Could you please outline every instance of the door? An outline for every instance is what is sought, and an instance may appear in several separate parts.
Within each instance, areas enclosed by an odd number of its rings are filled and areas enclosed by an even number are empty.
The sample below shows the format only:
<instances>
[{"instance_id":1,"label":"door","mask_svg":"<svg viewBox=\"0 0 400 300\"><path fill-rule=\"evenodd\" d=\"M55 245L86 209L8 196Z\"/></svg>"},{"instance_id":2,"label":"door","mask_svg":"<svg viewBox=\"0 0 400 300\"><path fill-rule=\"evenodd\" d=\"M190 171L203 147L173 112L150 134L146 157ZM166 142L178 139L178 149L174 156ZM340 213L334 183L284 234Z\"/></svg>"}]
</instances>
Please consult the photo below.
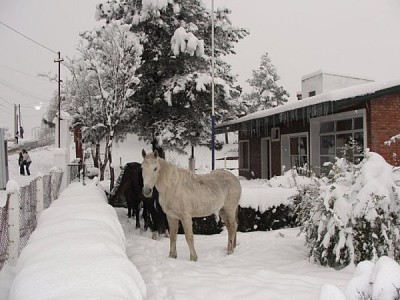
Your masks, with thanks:
<instances>
[{"instance_id":1,"label":"door","mask_svg":"<svg viewBox=\"0 0 400 300\"><path fill-rule=\"evenodd\" d=\"M268 138L265 138L261 139L261 172L262 178L269 179L270 179L270 139Z\"/></svg>"}]
</instances>

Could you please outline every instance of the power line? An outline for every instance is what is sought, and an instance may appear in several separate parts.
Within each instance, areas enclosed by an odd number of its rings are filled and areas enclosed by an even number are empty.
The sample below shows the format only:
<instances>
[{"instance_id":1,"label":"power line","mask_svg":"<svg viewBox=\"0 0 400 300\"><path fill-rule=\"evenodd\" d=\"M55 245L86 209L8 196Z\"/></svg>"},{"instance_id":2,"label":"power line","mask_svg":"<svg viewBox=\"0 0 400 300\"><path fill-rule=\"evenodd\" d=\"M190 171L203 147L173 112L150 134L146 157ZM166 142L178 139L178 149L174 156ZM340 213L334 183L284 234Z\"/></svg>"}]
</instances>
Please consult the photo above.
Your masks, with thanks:
<instances>
[{"instance_id":1,"label":"power line","mask_svg":"<svg viewBox=\"0 0 400 300\"><path fill-rule=\"evenodd\" d=\"M53 81L51 81L39 76L34 75L20 70L15 69L11 67L3 65L0 64L0 67L10 70L35 78L52 84L57 84Z\"/></svg>"},{"instance_id":2,"label":"power line","mask_svg":"<svg viewBox=\"0 0 400 300\"><path fill-rule=\"evenodd\" d=\"M0 99L1 99L10 105L13 106L13 104L2 97L0 95Z\"/></svg>"},{"instance_id":3,"label":"power line","mask_svg":"<svg viewBox=\"0 0 400 300\"><path fill-rule=\"evenodd\" d=\"M20 32L6 24L0 20L0 24L1 24L11 30L25 38L38 45L50 51L55 54L57 54L57 52L42 44L36 41Z\"/></svg>"},{"instance_id":4,"label":"power line","mask_svg":"<svg viewBox=\"0 0 400 300\"><path fill-rule=\"evenodd\" d=\"M8 112L12 112L12 110L4 105L0 103L0 106L4 108L3 110L3 112L5 108L6 109L10 111Z\"/></svg>"},{"instance_id":5,"label":"power line","mask_svg":"<svg viewBox=\"0 0 400 300\"><path fill-rule=\"evenodd\" d=\"M0 79L0 84L1 84L15 91L21 95L26 97L30 97L35 98L41 100L47 100L51 97L42 96L42 95L35 94L21 87L16 86L2 79Z\"/></svg>"}]
</instances>

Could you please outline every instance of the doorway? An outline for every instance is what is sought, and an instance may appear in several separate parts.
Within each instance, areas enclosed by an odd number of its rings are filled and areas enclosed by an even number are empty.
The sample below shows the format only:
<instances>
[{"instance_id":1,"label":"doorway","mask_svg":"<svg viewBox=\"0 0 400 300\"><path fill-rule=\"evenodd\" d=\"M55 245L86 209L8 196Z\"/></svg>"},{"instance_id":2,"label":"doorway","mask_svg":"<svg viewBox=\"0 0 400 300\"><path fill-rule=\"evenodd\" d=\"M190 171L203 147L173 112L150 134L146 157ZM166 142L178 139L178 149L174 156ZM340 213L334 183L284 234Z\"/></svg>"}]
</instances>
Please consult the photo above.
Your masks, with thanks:
<instances>
[{"instance_id":1,"label":"doorway","mask_svg":"<svg viewBox=\"0 0 400 300\"><path fill-rule=\"evenodd\" d=\"M261 174L263 179L270 179L270 138L265 138L261 139Z\"/></svg>"}]
</instances>

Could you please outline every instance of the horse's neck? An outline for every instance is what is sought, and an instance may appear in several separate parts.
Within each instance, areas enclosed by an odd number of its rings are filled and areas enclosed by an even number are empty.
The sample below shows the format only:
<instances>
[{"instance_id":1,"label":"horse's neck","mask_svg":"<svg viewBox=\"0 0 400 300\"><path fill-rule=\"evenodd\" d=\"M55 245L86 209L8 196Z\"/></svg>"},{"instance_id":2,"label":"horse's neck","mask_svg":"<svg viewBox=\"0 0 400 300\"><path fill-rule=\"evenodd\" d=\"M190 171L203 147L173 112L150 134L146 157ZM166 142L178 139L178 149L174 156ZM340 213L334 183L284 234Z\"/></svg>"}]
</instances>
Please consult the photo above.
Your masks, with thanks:
<instances>
[{"instance_id":1,"label":"horse's neck","mask_svg":"<svg viewBox=\"0 0 400 300\"><path fill-rule=\"evenodd\" d=\"M188 178L188 176L192 176L188 170L179 167L163 159L159 158L160 164L160 171L158 179L156 185L156 187L159 192L163 192L171 186L175 186L180 182Z\"/></svg>"}]
</instances>

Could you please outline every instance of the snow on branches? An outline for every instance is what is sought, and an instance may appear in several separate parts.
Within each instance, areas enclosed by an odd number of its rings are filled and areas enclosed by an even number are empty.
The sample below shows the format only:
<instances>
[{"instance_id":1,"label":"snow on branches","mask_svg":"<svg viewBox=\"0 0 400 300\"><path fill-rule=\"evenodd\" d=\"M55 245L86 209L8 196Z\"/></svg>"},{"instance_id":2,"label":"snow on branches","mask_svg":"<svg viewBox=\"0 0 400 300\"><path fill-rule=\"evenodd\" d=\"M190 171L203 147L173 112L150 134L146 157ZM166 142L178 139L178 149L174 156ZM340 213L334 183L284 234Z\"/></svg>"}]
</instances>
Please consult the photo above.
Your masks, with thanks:
<instances>
[{"instance_id":1,"label":"snow on branches","mask_svg":"<svg viewBox=\"0 0 400 300\"><path fill-rule=\"evenodd\" d=\"M196 56L200 56L204 55L204 41L197 38L192 32L187 32L182 26L175 30L174 34L171 40L171 47L173 54L177 56L180 53L187 53L192 56L196 53Z\"/></svg>"}]
</instances>

